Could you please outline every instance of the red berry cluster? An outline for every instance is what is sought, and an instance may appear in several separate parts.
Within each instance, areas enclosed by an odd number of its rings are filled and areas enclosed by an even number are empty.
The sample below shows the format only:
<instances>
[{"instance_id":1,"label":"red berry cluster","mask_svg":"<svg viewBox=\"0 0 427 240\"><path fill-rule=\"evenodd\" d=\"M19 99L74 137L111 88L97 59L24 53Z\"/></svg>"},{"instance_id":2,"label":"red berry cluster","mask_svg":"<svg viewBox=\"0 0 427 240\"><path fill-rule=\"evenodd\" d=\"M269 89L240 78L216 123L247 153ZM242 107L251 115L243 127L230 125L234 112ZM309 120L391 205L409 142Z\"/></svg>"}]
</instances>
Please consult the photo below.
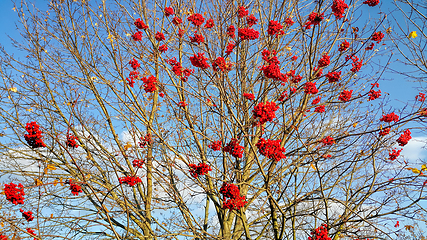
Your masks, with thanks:
<instances>
[{"instance_id":1,"label":"red berry cluster","mask_svg":"<svg viewBox=\"0 0 427 240\"><path fill-rule=\"evenodd\" d=\"M426 98L425 94L424 93L420 93L415 97L416 101L424 102Z\"/></svg>"},{"instance_id":2,"label":"red berry cluster","mask_svg":"<svg viewBox=\"0 0 427 240\"><path fill-rule=\"evenodd\" d=\"M388 127L387 128L380 130L379 133L380 136L384 136L389 134L391 129L392 128Z\"/></svg>"},{"instance_id":3,"label":"red berry cluster","mask_svg":"<svg viewBox=\"0 0 427 240\"><path fill-rule=\"evenodd\" d=\"M68 134L67 133L67 137L66 144L67 146L73 148L77 148L80 146L77 143L78 138L75 136Z\"/></svg>"},{"instance_id":4,"label":"red berry cluster","mask_svg":"<svg viewBox=\"0 0 427 240\"><path fill-rule=\"evenodd\" d=\"M147 134L143 137L140 137L141 142L139 142L139 147L142 148L146 147L146 146L151 144L152 141L151 134Z\"/></svg>"},{"instance_id":5,"label":"red berry cluster","mask_svg":"<svg viewBox=\"0 0 427 240\"><path fill-rule=\"evenodd\" d=\"M238 31L238 35L241 40L254 40L258 38L259 38L259 32L254 29L250 28L239 28Z\"/></svg>"},{"instance_id":6,"label":"red berry cluster","mask_svg":"<svg viewBox=\"0 0 427 240\"><path fill-rule=\"evenodd\" d=\"M407 129L407 131L406 129L402 135L401 133L401 135L397 140L397 141L399 144L399 146L405 146L409 141L412 137L411 138L411 133L409 129Z\"/></svg>"},{"instance_id":7,"label":"red berry cluster","mask_svg":"<svg viewBox=\"0 0 427 240\"><path fill-rule=\"evenodd\" d=\"M176 25L176 26L181 24L182 23L182 19L178 17L174 17L172 21L173 24Z\"/></svg>"},{"instance_id":8,"label":"red berry cluster","mask_svg":"<svg viewBox=\"0 0 427 240\"><path fill-rule=\"evenodd\" d=\"M211 66L207 63L207 59L208 58L204 57L204 53L197 53L197 55L195 54L194 56L190 57L190 60L193 66L198 67L204 69L208 68Z\"/></svg>"},{"instance_id":9,"label":"red berry cluster","mask_svg":"<svg viewBox=\"0 0 427 240\"><path fill-rule=\"evenodd\" d=\"M371 89L368 93L369 98L368 101L374 100L380 97L381 95L381 90L376 91L372 89L375 87L379 87L379 83L373 83L370 85L372 85Z\"/></svg>"},{"instance_id":10,"label":"red berry cluster","mask_svg":"<svg viewBox=\"0 0 427 240\"><path fill-rule=\"evenodd\" d=\"M325 137L323 140L322 138L322 142L324 145L328 145L329 146L335 144L335 139L330 136Z\"/></svg>"},{"instance_id":11,"label":"red berry cluster","mask_svg":"<svg viewBox=\"0 0 427 240\"><path fill-rule=\"evenodd\" d=\"M256 106L255 106L252 112L253 112L254 116L255 119L259 119L258 124L261 125L269 121L270 123L275 117L275 111L279 109L279 105L278 107L275 102L266 102L265 104L262 102L261 102Z\"/></svg>"},{"instance_id":12,"label":"red berry cluster","mask_svg":"<svg viewBox=\"0 0 427 240\"><path fill-rule=\"evenodd\" d=\"M81 186L77 184L73 183L73 182L71 179L69 183L70 184L70 188L68 188L72 191L71 192L74 196L78 196L79 194L79 193L83 192Z\"/></svg>"},{"instance_id":13,"label":"red berry cluster","mask_svg":"<svg viewBox=\"0 0 427 240\"><path fill-rule=\"evenodd\" d=\"M185 82L187 81L189 76L194 72L194 70L186 69L188 68L184 69L183 68L180 62L177 62L175 57L171 59L168 59L167 61L172 67L172 71L176 76L180 77L183 82Z\"/></svg>"},{"instance_id":14,"label":"red berry cluster","mask_svg":"<svg viewBox=\"0 0 427 240\"><path fill-rule=\"evenodd\" d=\"M182 38L185 32L183 29L179 29L178 34L177 34L179 38Z\"/></svg>"},{"instance_id":15,"label":"red berry cluster","mask_svg":"<svg viewBox=\"0 0 427 240\"><path fill-rule=\"evenodd\" d=\"M392 152L389 153L389 160L393 160L392 161L398 158L396 157L399 157L400 153L402 150L402 149L396 151L396 149L393 149Z\"/></svg>"},{"instance_id":16,"label":"red berry cluster","mask_svg":"<svg viewBox=\"0 0 427 240\"><path fill-rule=\"evenodd\" d=\"M235 25L230 25L227 29L226 34L231 38L235 38L235 30L236 30L234 26Z\"/></svg>"},{"instance_id":17,"label":"red berry cluster","mask_svg":"<svg viewBox=\"0 0 427 240\"><path fill-rule=\"evenodd\" d=\"M208 146L208 147L215 151L217 151L221 150L222 142L223 141L214 141L209 145Z\"/></svg>"},{"instance_id":18,"label":"red berry cluster","mask_svg":"<svg viewBox=\"0 0 427 240\"><path fill-rule=\"evenodd\" d=\"M139 75L139 72L137 70L140 66L139 62L135 59L133 57L133 59L129 61L129 63L131 66L133 70L129 73L129 77L127 78L126 79L130 87L134 87L135 79L137 79Z\"/></svg>"},{"instance_id":19,"label":"red berry cluster","mask_svg":"<svg viewBox=\"0 0 427 240\"><path fill-rule=\"evenodd\" d=\"M349 48L350 44L348 41L344 40L339 46L339 49L337 49L341 52L345 51Z\"/></svg>"},{"instance_id":20,"label":"red berry cluster","mask_svg":"<svg viewBox=\"0 0 427 240\"><path fill-rule=\"evenodd\" d=\"M139 72L137 71L131 71L129 74L129 78L126 78L127 81L129 86L132 87L134 87L135 79L137 79L139 76Z\"/></svg>"},{"instance_id":21,"label":"red berry cluster","mask_svg":"<svg viewBox=\"0 0 427 240\"><path fill-rule=\"evenodd\" d=\"M213 69L214 71L218 71L221 70L223 72L232 70L231 69L231 63L226 63L225 59L222 57L218 57L212 64Z\"/></svg>"},{"instance_id":22,"label":"red berry cluster","mask_svg":"<svg viewBox=\"0 0 427 240\"><path fill-rule=\"evenodd\" d=\"M323 55L321 59L319 59L318 63L318 67L321 68L328 66L330 63L330 57L326 54L324 55Z\"/></svg>"},{"instance_id":23,"label":"red berry cluster","mask_svg":"<svg viewBox=\"0 0 427 240\"><path fill-rule=\"evenodd\" d=\"M16 205L20 204L24 204L24 197L25 193L24 192L23 185L20 183L17 185L13 183L9 183L11 184L5 184L4 188L4 192L7 200Z\"/></svg>"},{"instance_id":24,"label":"red berry cluster","mask_svg":"<svg viewBox=\"0 0 427 240\"><path fill-rule=\"evenodd\" d=\"M254 15L251 15L246 18L247 24L249 27L250 27L257 24L258 20Z\"/></svg>"},{"instance_id":25,"label":"red berry cluster","mask_svg":"<svg viewBox=\"0 0 427 240\"><path fill-rule=\"evenodd\" d=\"M152 75L147 78L148 77L144 77L140 80L142 80L144 84L144 88L145 92L150 93L151 93L157 90L156 84L157 82L157 78Z\"/></svg>"},{"instance_id":26,"label":"red berry cluster","mask_svg":"<svg viewBox=\"0 0 427 240\"><path fill-rule=\"evenodd\" d=\"M316 83L314 82L306 82L305 86L304 87L304 92L307 94L316 94L318 93L318 89L316 87Z\"/></svg>"},{"instance_id":27,"label":"red berry cluster","mask_svg":"<svg viewBox=\"0 0 427 240\"><path fill-rule=\"evenodd\" d=\"M321 97L319 96L317 97L313 100L311 104L314 105L318 104L321 100Z\"/></svg>"},{"instance_id":28,"label":"red berry cluster","mask_svg":"<svg viewBox=\"0 0 427 240\"><path fill-rule=\"evenodd\" d=\"M230 55L233 50L235 46L235 43L234 42L230 42L227 46L226 49L225 53L227 54L225 55Z\"/></svg>"},{"instance_id":29,"label":"red berry cluster","mask_svg":"<svg viewBox=\"0 0 427 240\"><path fill-rule=\"evenodd\" d=\"M187 106L189 105L184 101L180 101L179 103L178 101L178 106L182 108L186 107Z\"/></svg>"},{"instance_id":30,"label":"red berry cluster","mask_svg":"<svg viewBox=\"0 0 427 240\"><path fill-rule=\"evenodd\" d=\"M285 19L285 24L288 26L292 26L295 22L291 19L293 18L289 18L289 17Z\"/></svg>"},{"instance_id":31,"label":"red berry cluster","mask_svg":"<svg viewBox=\"0 0 427 240\"><path fill-rule=\"evenodd\" d=\"M372 50L374 48L375 44L375 43L372 42L370 45L371 46L366 47L365 50Z\"/></svg>"},{"instance_id":32,"label":"red berry cluster","mask_svg":"<svg viewBox=\"0 0 427 240\"><path fill-rule=\"evenodd\" d=\"M278 21L270 20L269 23L268 27L267 32L269 35L279 35L284 34L283 27Z\"/></svg>"},{"instance_id":33,"label":"red berry cluster","mask_svg":"<svg viewBox=\"0 0 427 240\"><path fill-rule=\"evenodd\" d=\"M223 151L226 152L230 153L233 157L240 158L242 158L243 154L244 147L240 145L239 144L237 139L233 138L232 138L230 142L224 147L223 146Z\"/></svg>"},{"instance_id":34,"label":"red berry cluster","mask_svg":"<svg viewBox=\"0 0 427 240\"><path fill-rule=\"evenodd\" d=\"M247 11L246 8L244 6L240 6L238 9L238 17L241 18L242 18L248 15L249 13L248 9Z\"/></svg>"},{"instance_id":35,"label":"red berry cluster","mask_svg":"<svg viewBox=\"0 0 427 240\"><path fill-rule=\"evenodd\" d=\"M133 167L138 168L142 168L144 163L145 163L145 160L139 159L134 159L132 163Z\"/></svg>"},{"instance_id":36,"label":"red berry cluster","mask_svg":"<svg viewBox=\"0 0 427 240\"><path fill-rule=\"evenodd\" d=\"M21 212L23 217L29 222L35 219L34 218L32 215L33 213L32 211L28 211L26 212L22 209L20 209L20 213Z\"/></svg>"},{"instance_id":37,"label":"red berry cluster","mask_svg":"<svg viewBox=\"0 0 427 240\"><path fill-rule=\"evenodd\" d=\"M363 4L367 4L367 5L372 7L378 5L379 4L379 0L367 0L363 2Z\"/></svg>"},{"instance_id":38,"label":"red berry cluster","mask_svg":"<svg viewBox=\"0 0 427 240\"><path fill-rule=\"evenodd\" d=\"M202 34L199 34L195 33L194 37L191 37L190 35L190 41L193 43L195 43L199 45L200 43L204 43L205 40Z\"/></svg>"},{"instance_id":39,"label":"red berry cluster","mask_svg":"<svg viewBox=\"0 0 427 240\"><path fill-rule=\"evenodd\" d=\"M378 119L381 121L388 122L388 123L393 121L395 122L399 121L399 116L397 115L393 112L382 116L382 118Z\"/></svg>"},{"instance_id":40,"label":"red berry cluster","mask_svg":"<svg viewBox=\"0 0 427 240\"><path fill-rule=\"evenodd\" d=\"M127 185L132 187L133 186L137 184L137 183L141 183L142 181L139 177L135 176L125 176L127 177L123 177L119 178L119 183L122 184L127 184Z\"/></svg>"},{"instance_id":41,"label":"red berry cluster","mask_svg":"<svg viewBox=\"0 0 427 240\"><path fill-rule=\"evenodd\" d=\"M341 71L337 72L332 71L334 72L329 72L324 76L328 79L329 83L331 83L336 82L340 80Z\"/></svg>"},{"instance_id":42,"label":"red berry cluster","mask_svg":"<svg viewBox=\"0 0 427 240\"><path fill-rule=\"evenodd\" d=\"M284 93L283 91L278 99L279 102L281 102L289 98L288 97L287 91L284 91Z\"/></svg>"},{"instance_id":43,"label":"red berry cluster","mask_svg":"<svg viewBox=\"0 0 427 240\"><path fill-rule=\"evenodd\" d=\"M2 234L0 234L0 240L8 240L7 236L6 236Z\"/></svg>"},{"instance_id":44,"label":"red berry cluster","mask_svg":"<svg viewBox=\"0 0 427 240\"><path fill-rule=\"evenodd\" d=\"M208 29L213 28L214 27L214 23L213 19L210 19L206 21L206 23L204 27Z\"/></svg>"},{"instance_id":45,"label":"red berry cluster","mask_svg":"<svg viewBox=\"0 0 427 240\"><path fill-rule=\"evenodd\" d=\"M280 62L276 55L277 53L274 49L271 53L269 50L265 49L262 53L262 59L268 63L267 65L263 65L260 69L264 73L265 77L274 79L275 80L280 81L283 83L287 81L287 77L286 75L281 73L280 70L280 65L279 67Z\"/></svg>"},{"instance_id":46,"label":"red berry cluster","mask_svg":"<svg viewBox=\"0 0 427 240\"><path fill-rule=\"evenodd\" d=\"M132 36L132 39L135 41L141 41L142 39L142 32L140 31L135 32Z\"/></svg>"},{"instance_id":47,"label":"red berry cluster","mask_svg":"<svg viewBox=\"0 0 427 240\"><path fill-rule=\"evenodd\" d=\"M315 112L321 113L325 112L325 106L323 105L319 105L321 106L316 107L314 111Z\"/></svg>"},{"instance_id":48,"label":"red berry cluster","mask_svg":"<svg viewBox=\"0 0 427 240\"><path fill-rule=\"evenodd\" d=\"M28 144L29 145L33 148L46 147L45 143L43 141L42 131L38 129L41 127L35 122L31 122L26 124L26 130L28 133L29 134L25 134L24 137Z\"/></svg>"},{"instance_id":49,"label":"red berry cluster","mask_svg":"<svg viewBox=\"0 0 427 240\"><path fill-rule=\"evenodd\" d=\"M194 14L193 14L186 19L191 22L192 22L193 25L197 26L201 26L205 20L201 14L197 13L196 13Z\"/></svg>"},{"instance_id":50,"label":"red berry cluster","mask_svg":"<svg viewBox=\"0 0 427 240\"><path fill-rule=\"evenodd\" d=\"M377 41L375 42L380 43L382 40L384 36L384 35L380 30L379 32L376 32L372 35L371 40L373 41Z\"/></svg>"},{"instance_id":51,"label":"red berry cluster","mask_svg":"<svg viewBox=\"0 0 427 240\"><path fill-rule=\"evenodd\" d=\"M174 11L172 7L165 7L164 12L166 17L168 17L172 15L174 15Z\"/></svg>"},{"instance_id":52,"label":"red berry cluster","mask_svg":"<svg viewBox=\"0 0 427 240\"><path fill-rule=\"evenodd\" d=\"M345 11L348 7L348 5L342 0L334 0L333 4L331 8L333 13L337 19L339 19L343 18L343 15Z\"/></svg>"},{"instance_id":53,"label":"red berry cluster","mask_svg":"<svg viewBox=\"0 0 427 240\"><path fill-rule=\"evenodd\" d=\"M353 90L347 91L349 90L343 90L338 98L340 101L345 102L349 101L351 98Z\"/></svg>"},{"instance_id":54,"label":"red berry cluster","mask_svg":"<svg viewBox=\"0 0 427 240\"><path fill-rule=\"evenodd\" d=\"M139 18L135 20L134 25L139 29L148 29L148 27L145 23L144 25L144 22ZM138 32L142 34L142 33L138 31ZM141 36L142 38L142 35Z\"/></svg>"},{"instance_id":55,"label":"red berry cluster","mask_svg":"<svg viewBox=\"0 0 427 240\"><path fill-rule=\"evenodd\" d=\"M252 99L253 101L255 97L254 94L250 93L244 93L243 96L245 98L252 101Z\"/></svg>"},{"instance_id":56,"label":"red berry cluster","mask_svg":"<svg viewBox=\"0 0 427 240\"><path fill-rule=\"evenodd\" d=\"M328 231L327 226L326 224L322 224L321 226L317 228L313 231L311 232L311 236L307 239L310 240L331 240L330 236L329 238L328 235Z\"/></svg>"},{"instance_id":57,"label":"red berry cluster","mask_svg":"<svg viewBox=\"0 0 427 240\"><path fill-rule=\"evenodd\" d=\"M281 141L280 139L276 140L273 140L261 138L256 145L261 155L262 155L270 159L272 159L276 161L280 161L282 159L286 158L285 153L284 155L285 149L285 148L281 146Z\"/></svg>"},{"instance_id":58,"label":"red berry cluster","mask_svg":"<svg viewBox=\"0 0 427 240\"><path fill-rule=\"evenodd\" d=\"M129 61L130 66L131 64L132 69L136 70L137 69L141 66L140 65L138 61L134 58L133 59Z\"/></svg>"},{"instance_id":59,"label":"red berry cluster","mask_svg":"<svg viewBox=\"0 0 427 240\"><path fill-rule=\"evenodd\" d=\"M309 16L309 17L306 23L305 24L306 29L311 29L311 25L315 25L314 26L321 24L320 23L324 18L324 13L320 14L315 12L312 12Z\"/></svg>"},{"instance_id":60,"label":"red berry cluster","mask_svg":"<svg viewBox=\"0 0 427 240\"><path fill-rule=\"evenodd\" d=\"M155 35L155 39L158 41L162 41L165 40L165 37L163 33L159 32L158 31Z\"/></svg>"},{"instance_id":61,"label":"red berry cluster","mask_svg":"<svg viewBox=\"0 0 427 240\"><path fill-rule=\"evenodd\" d=\"M198 178L199 175L205 175L207 172L212 170L210 166L205 163L199 163L199 165L193 164L189 164L190 168L191 168L190 171L191 176L195 178Z\"/></svg>"},{"instance_id":62,"label":"red berry cluster","mask_svg":"<svg viewBox=\"0 0 427 240\"><path fill-rule=\"evenodd\" d=\"M359 71L360 70L362 65L363 65L363 60L360 60L359 62L359 58L357 56L353 55L351 58L353 62L352 64L352 68L349 70L355 73Z\"/></svg>"},{"instance_id":63,"label":"red berry cluster","mask_svg":"<svg viewBox=\"0 0 427 240\"><path fill-rule=\"evenodd\" d=\"M300 75L296 75L298 76L293 76L291 81L294 83L298 83L301 82L302 78L302 76Z\"/></svg>"},{"instance_id":64,"label":"red berry cluster","mask_svg":"<svg viewBox=\"0 0 427 240\"><path fill-rule=\"evenodd\" d=\"M36 236L37 235L35 231L30 228L28 228L26 229L28 233L32 236ZM37 238L34 238L34 240L37 240Z\"/></svg>"},{"instance_id":65,"label":"red berry cluster","mask_svg":"<svg viewBox=\"0 0 427 240\"><path fill-rule=\"evenodd\" d=\"M158 46L160 47L158 48L161 53L163 53L167 51L168 49L169 48L165 45L160 45L162 46Z\"/></svg>"},{"instance_id":66,"label":"red berry cluster","mask_svg":"<svg viewBox=\"0 0 427 240\"><path fill-rule=\"evenodd\" d=\"M247 203L246 198L245 196L240 196L240 192L239 188L235 185L233 184L229 184L224 182L221 188L220 187L220 192L223 196L223 208L225 209L229 209L230 211L234 210L238 210L242 207Z\"/></svg>"}]
</instances>

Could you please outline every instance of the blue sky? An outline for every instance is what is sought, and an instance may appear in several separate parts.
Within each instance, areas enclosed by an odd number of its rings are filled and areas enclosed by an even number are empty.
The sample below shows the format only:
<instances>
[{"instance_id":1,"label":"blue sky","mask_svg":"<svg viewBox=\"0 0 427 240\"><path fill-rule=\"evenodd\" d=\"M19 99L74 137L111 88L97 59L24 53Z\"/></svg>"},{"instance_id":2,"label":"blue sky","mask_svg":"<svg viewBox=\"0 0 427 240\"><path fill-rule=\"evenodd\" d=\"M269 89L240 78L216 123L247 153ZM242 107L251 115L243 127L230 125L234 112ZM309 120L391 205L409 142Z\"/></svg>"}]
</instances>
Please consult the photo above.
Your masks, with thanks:
<instances>
[{"instance_id":1,"label":"blue sky","mask_svg":"<svg viewBox=\"0 0 427 240\"><path fill-rule=\"evenodd\" d=\"M403 107L406 102L416 100L414 99L418 92L417 87L421 87L419 83L409 81L399 74L393 73L386 71L379 82L380 83L380 87L385 97L385 93L389 93L389 97L391 101L391 106L396 107ZM1 0L0 3L0 28L0 43L7 51L15 52L10 48L12 47L11 42L7 35L18 39L19 35L16 29L15 23L19 20L16 13L13 9L14 6L11 0ZM421 149L425 145L420 141L427 138L426 134L418 133L412 135L419 141L414 141L410 142L403 152L404 155L414 161L415 161L419 158L424 159L427 155L427 151ZM391 68L402 71L409 70L412 69L395 61L400 57L396 53L391 60ZM372 61L383 64L388 61L390 55L385 55ZM382 3L381 9L385 12L389 12L386 10L392 8L391 1L387 0L389 3ZM36 2L41 8L45 8L49 1L47 0L32 1ZM378 16L378 9L374 10L366 8L369 13L376 17ZM386 40L387 45L391 46L391 42ZM19 54L19 51L14 53Z\"/></svg>"}]
</instances>

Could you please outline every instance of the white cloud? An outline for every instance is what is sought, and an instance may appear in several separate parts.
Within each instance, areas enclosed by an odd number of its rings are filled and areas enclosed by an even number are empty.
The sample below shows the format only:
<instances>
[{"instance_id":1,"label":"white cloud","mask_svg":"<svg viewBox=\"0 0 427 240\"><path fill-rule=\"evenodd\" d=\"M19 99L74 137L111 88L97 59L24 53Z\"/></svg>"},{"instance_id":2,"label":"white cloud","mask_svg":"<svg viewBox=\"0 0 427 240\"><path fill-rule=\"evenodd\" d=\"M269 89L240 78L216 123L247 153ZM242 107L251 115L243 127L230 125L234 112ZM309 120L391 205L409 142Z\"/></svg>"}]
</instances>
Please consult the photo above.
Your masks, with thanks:
<instances>
[{"instance_id":1,"label":"white cloud","mask_svg":"<svg viewBox=\"0 0 427 240\"><path fill-rule=\"evenodd\" d=\"M427 137L413 137L408 143L407 145L403 147L403 152L402 150L401 155L403 155L407 161L413 162L417 162L421 159L422 160L426 159L427 153L426 145L427 141Z\"/></svg>"}]
</instances>

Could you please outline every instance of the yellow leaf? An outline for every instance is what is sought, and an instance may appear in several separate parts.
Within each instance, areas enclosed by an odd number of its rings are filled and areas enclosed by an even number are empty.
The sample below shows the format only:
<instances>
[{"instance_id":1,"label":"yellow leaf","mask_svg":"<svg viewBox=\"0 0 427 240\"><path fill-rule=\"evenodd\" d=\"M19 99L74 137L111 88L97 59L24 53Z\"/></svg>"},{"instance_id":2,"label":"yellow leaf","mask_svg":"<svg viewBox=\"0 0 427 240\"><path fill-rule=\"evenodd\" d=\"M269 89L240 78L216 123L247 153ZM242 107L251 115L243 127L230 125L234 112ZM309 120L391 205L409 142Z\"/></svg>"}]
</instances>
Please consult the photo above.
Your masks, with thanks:
<instances>
[{"instance_id":1,"label":"yellow leaf","mask_svg":"<svg viewBox=\"0 0 427 240\"><path fill-rule=\"evenodd\" d=\"M311 166L316 172L316 168L313 163L311 163Z\"/></svg>"},{"instance_id":2,"label":"yellow leaf","mask_svg":"<svg viewBox=\"0 0 427 240\"><path fill-rule=\"evenodd\" d=\"M412 168L412 172L416 174L420 174L420 171L418 169L414 168Z\"/></svg>"},{"instance_id":3,"label":"yellow leaf","mask_svg":"<svg viewBox=\"0 0 427 240\"><path fill-rule=\"evenodd\" d=\"M0 222L0 226L3 227L4 227L4 223L2 222Z\"/></svg>"},{"instance_id":4,"label":"yellow leaf","mask_svg":"<svg viewBox=\"0 0 427 240\"><path fill-rule=\"evenodd\" d=\"M31 112L34 110L31 108L28 109L26 109L26 111Z\"/></svg>"},{"instance_id":5,"label":"yellow leaf","mask_svg":"<svg viewBox=\"0 0 427 240\"><path fill-rule=\"evenodd\" d=\"M55 187L58 183L58 180L54 180L53 184Z\"/></svg>"},{"instance_id":6,"label":"yellow leaf","mask_svg":"<svg viewBox=\"0 0 427 240\"><path fill-rule=\"evenodd\" d=\"M354 124L353 122L353 127L356 127L358 123L356 121Z\"/></svg>"},{"instance_id":7,"label":"yellow leaf","mask_svg":"<svg viewBox=\"0 0 427 240\"><path fill-rule=\"evenodd\" d=\"M61 186L64 186L63 179L64 178L60 178L60 180L59 181Z\"/></svg>"},{"instance_id":8,"label":"yellow leaf","mask_svg":"<svg viewBox=\"0 0 427 240\"><path fill-rule=\"evenodd\" d=\"M34 179L35 181L36 186L39 186L43 184L41 180L37 179Z\"/></svg>"},{"instance_id":9,"label":"yellow leaf","mask_svg":"<svg viewBox=\"0 0 427 240\"><path fill-rule=\"evenodd\" d=\"M15 87L13 87L9 89L11 91L16 93L17 92L17 88Z\"/></svg>"},{"instance_id":10,"label":"yellow leaf","mask_svg":"<svg viewBox=\"0 0 427 240\"><path fill-rule=\"evenodd\" d=\"M426 164L423 164L421 167L421 171L423 171L427 170L427 168Z\"/></svg>"},{"instance_id":11,"label":"yellow leaf","mask_svg":"<svg viewBox=\"0 0 427 240\"><path fill-rule=\"evenodd\" d=\"M53 218L53 214L52 215L51 213L50 218Z\"/></svg>"},{"instance_id":12,"label":"yellow leaf","mask_svg":"<svg viewBox=\"0 0 427 240\"><path fill-rule=\"evenodd\" d=\"M47 169L52 170L56 170L56 167L54 165L50 164L48 164L47 167Z\"/></svg>"},{"instance_id":13,"label":"yellow leaf","mask_svg":"<svg viewBox=\"0 0 427 240\"><path fill-rule=\"evenodd\" d=\"M131 143L129 142L127 142L127 143L124 147L125 150L127 150L132 147Z\"/></svg>"},{"instance_id":14,"label":"yellow leaf","mask_svg":"<svg viewBox=\"0 0 427 240\"><path fill-rule=\"evenodd\" d=\"M417 35L416 31L412 31L408 36L408 38L416 38L417 36Z\"/></svg>"}]
</instances>

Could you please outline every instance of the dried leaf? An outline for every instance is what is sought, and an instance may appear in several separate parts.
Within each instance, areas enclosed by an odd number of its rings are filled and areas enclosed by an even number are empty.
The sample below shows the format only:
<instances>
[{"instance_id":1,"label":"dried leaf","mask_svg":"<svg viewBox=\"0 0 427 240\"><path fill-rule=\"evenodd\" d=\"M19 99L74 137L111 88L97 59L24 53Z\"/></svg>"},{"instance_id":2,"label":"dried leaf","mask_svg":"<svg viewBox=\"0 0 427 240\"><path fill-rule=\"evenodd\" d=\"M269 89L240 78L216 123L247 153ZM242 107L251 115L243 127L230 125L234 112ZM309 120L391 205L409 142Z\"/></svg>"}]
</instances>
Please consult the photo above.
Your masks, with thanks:
<instances>
[{"instance_id":1,"label":"dried leaf","mask_svg":"<svg viewBox=\"0 0 427 240\"><path fill-rule=\"evenodd\" d=\"M417 35L416 31L412 31L408 36L408 38L416 38L417 36Z\"/></svg>"},{"instance_id":2,"label":"dried leaf","mask_svg":"<svg viewBox=\"0 0 427 240\"><path fill-rule=\"evenodd\" d=\"M43 184L41 180L37 179L34 179L36 186L41 186Z\"/></svg>"},{"instance_id":3,"label":"dried leaf","mask_svg":"<svg viewBox=\"0 0 427 240\"><path fill-rule=\"evenodd\" d=\"M316 172L316 168L313 163L311 163L311 166Z\"/></svg>"},{"instance_id":4,"label":"dried leaf","mask_svg":"<svg viewBox=\"0 0 427 240\"><path fill-rule=\"evenodd\" d=\"M129 142L128 141L124 147L125 151L132 147L131 143Z\"/></svg>"},{"instance_id":5,"label":"dried leaf","mask_svg":"<svg viewBox=\"0 0 427 240\"><path fill-rule=\"evenodd\" d=\"M52 170L56 170L56 167L52 164L48 164L47 167L47 169Z\"/></svg>"}]
</instances>

